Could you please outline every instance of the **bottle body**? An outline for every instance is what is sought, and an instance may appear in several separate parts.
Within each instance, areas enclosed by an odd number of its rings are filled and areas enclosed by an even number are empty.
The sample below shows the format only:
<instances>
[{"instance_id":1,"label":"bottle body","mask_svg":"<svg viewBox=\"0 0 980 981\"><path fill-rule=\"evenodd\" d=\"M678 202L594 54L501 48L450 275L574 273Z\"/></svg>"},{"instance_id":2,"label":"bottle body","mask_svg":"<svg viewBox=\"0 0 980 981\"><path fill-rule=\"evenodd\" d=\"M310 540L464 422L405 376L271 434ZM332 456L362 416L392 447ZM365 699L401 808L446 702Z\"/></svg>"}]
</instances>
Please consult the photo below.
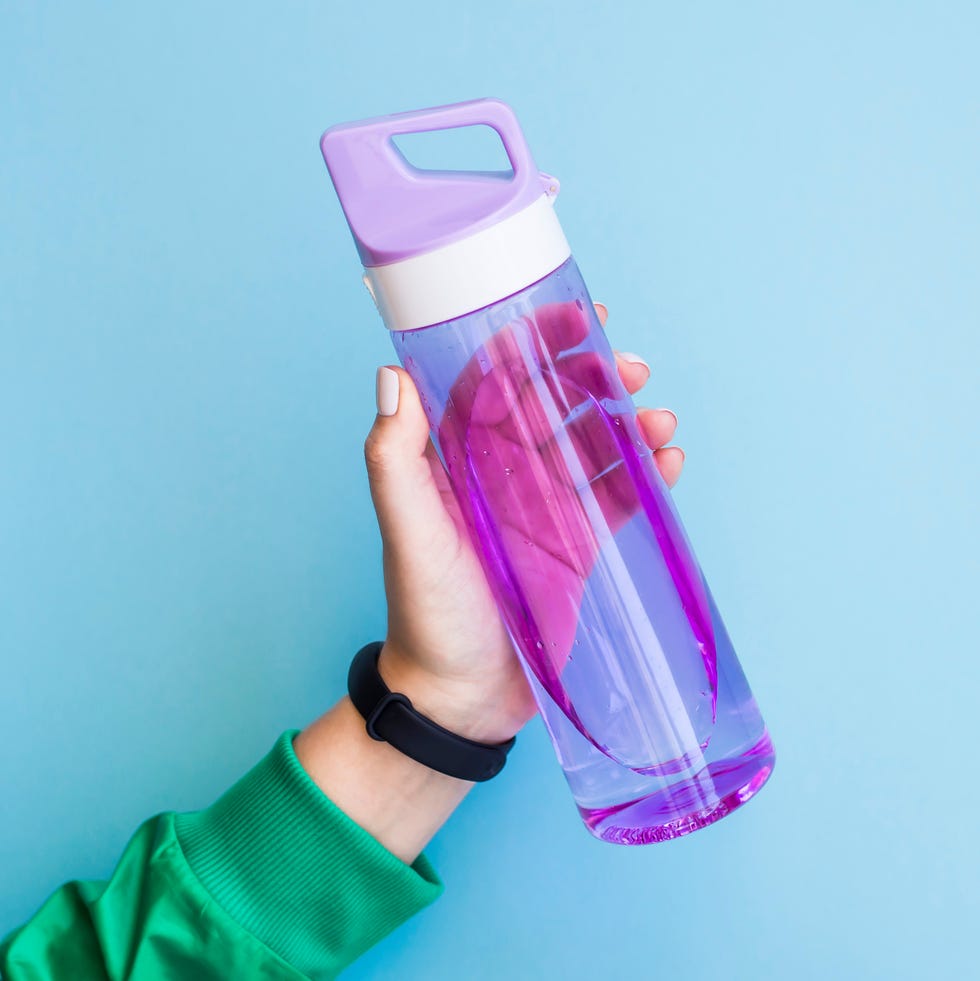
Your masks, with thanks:
<instances>
[{"instance_id":1,"label":"bottle body","mask_svg":"<svg viewBox=\"0 0 980 981\"><path fill-rule=\"evenodd\" d=\"M527 675L583 820L596 837L624 844L666 840L710 824L753 796L770 774L775 759L767 731L664 484L637 427L633 402L619 379L614 358L573 258L549 275L506 299L435 326L391 332L398 356L420 390L435 441L504 620Z\"/></svg>"}]
</instances>

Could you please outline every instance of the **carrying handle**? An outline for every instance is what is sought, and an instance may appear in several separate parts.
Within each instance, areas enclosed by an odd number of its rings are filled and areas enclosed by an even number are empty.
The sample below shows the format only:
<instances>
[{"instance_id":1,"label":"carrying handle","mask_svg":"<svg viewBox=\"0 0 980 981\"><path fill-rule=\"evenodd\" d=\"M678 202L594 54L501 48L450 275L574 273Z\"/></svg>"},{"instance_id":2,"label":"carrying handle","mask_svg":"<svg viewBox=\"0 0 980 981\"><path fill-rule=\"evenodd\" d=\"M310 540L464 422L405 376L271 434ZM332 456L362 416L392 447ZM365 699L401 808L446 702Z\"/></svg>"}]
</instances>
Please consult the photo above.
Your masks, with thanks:
<instances>
[{"instance_id":1,"label":"carrying handle","mask_svg":"<svg viewBox=\"0 0 980 981\"><path fill-rule=\"evenodd\" d=\"M396 136L483 125L492 128L500 138L511 166L514 180L522 180L529 175L533 176L537 173L532 156L514 112L507 104L497 99L485 98L452 105L390 115L376 121L377 134L388 142Z\"/></svg>"},{"instance_id":2,"label":"carrying handle","mask_svg":"<svg viewBox=\"0 0 980 981\"><path fill-rule=\"evenodd\" d=\"M391 139L400 135L429 132L479 125L489 126L497 133L503 145L513 173L510 181L519 186L536 181L538 174L531 152L513 110L503 101L493 98L484 98L450 105L388 115L332 127L323 136L321 143L324 156L336 183L345 183L345 162L361 169L362 179L372 175L377 179L383 179L379 165L403 174L406 161ZM338 185L342 198L344 189Z\"/></svg>"},{"instance_id":3,"label":"carrying handle","mask_svg":"<svg viewBox=\"0 0 980 981\"><path fill-rule=\"evenodd\" d=\"M495 224L538 201L542 195L553 199L558 191L558 181L538 171L514 111L500 99L485 98L449 105L377 117L333 126L322 135L321 150L365 266L376 266L429 251ZM449 130L477 125L489 126L501 140L511 168L511 174L489 174L481 171L425 170L412 166L393 140L402 135Z\"/></svg>"}]
</instances>

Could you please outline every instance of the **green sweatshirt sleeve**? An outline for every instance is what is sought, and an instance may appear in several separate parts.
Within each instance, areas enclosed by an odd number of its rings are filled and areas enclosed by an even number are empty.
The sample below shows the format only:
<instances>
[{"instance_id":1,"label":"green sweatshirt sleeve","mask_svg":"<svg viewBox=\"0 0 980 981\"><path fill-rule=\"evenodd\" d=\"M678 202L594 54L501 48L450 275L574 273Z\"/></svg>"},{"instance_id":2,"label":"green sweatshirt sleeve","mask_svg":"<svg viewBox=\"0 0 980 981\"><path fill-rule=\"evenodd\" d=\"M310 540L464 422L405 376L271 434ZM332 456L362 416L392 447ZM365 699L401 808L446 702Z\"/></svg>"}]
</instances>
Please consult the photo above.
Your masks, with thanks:
<instances>
[{"instance_id":1,"label":"green sweatshirt sleeve","mask_svg":"<svg viewBox=\"0 0 980 981\"><path fill-rule=\"evenodd\" d=\"M0 975L6 981L195 979L333 979L348 964L440 894L443 886L424 855L408 867L332 804L306 774L291 748L294 732L286 732L269 754L210 808L190 814L165 813L146 822L133 837L108 882L76 881L59 888L30 920L0 943Z\"/></svg>"}]
</instances>

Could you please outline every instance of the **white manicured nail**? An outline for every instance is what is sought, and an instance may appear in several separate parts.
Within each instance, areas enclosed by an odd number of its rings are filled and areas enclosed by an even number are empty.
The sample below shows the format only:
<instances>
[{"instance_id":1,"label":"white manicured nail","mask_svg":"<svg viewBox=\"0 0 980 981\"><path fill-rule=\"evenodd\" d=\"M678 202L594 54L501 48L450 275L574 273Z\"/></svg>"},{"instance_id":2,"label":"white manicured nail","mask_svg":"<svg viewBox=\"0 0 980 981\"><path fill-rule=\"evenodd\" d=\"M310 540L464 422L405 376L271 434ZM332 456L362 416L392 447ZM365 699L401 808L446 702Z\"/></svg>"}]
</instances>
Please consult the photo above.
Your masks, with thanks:
<instances>
[{"instance_id":1,"label":"white manicured nail","mask_svg":"<svg viewBox=\"0 0 980 981\"><path fill-rule=\"evenodd\" d=\"M397 413L399 398L399 375L389 367L378 367L376 381L376 400L378 413L383 416L391 416Z\"/></svg>"},{"instance_id":2,"label":"white manicured nail","mask_svg":"<svg viewBox=\"0 0 980 981\"><path fill-rule=\"evenodd\" d=\"M630 352L619 352L619 357L628 363L642 365L649 373L651 370L649 364L644 359L638 355Z\"/></svg>"}]
</instances>

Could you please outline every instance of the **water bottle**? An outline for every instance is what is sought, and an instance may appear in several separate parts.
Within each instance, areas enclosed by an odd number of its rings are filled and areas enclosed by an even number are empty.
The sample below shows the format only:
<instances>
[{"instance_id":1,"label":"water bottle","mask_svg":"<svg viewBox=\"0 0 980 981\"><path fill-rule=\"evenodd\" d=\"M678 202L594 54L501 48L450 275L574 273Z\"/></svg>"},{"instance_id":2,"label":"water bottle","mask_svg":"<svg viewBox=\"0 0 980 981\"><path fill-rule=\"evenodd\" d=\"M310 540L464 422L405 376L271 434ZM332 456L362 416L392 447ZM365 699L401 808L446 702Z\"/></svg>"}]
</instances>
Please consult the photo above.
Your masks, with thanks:
<instances>
[{"instance_id":1,"label":"water bottle","mask_svg":"<svg viewBox=\"0 0 980 981\"><path fill-rule=\"evenodd\" d=\"M664 483L638 429L634 404L618 376L615 359L553 208L559 182L538 171L515 116L505 102L485 99L333 126L320 145L364 267L364 278L403 364L420 391L435 443L583 820L596 838L629 845L667 840L707 826L747 802L767 780L775 760L769 735ZM401 135L480 125L496 130L510 162L507 173L417 169L393 142Z\"/></svg>"}]
</instances>

